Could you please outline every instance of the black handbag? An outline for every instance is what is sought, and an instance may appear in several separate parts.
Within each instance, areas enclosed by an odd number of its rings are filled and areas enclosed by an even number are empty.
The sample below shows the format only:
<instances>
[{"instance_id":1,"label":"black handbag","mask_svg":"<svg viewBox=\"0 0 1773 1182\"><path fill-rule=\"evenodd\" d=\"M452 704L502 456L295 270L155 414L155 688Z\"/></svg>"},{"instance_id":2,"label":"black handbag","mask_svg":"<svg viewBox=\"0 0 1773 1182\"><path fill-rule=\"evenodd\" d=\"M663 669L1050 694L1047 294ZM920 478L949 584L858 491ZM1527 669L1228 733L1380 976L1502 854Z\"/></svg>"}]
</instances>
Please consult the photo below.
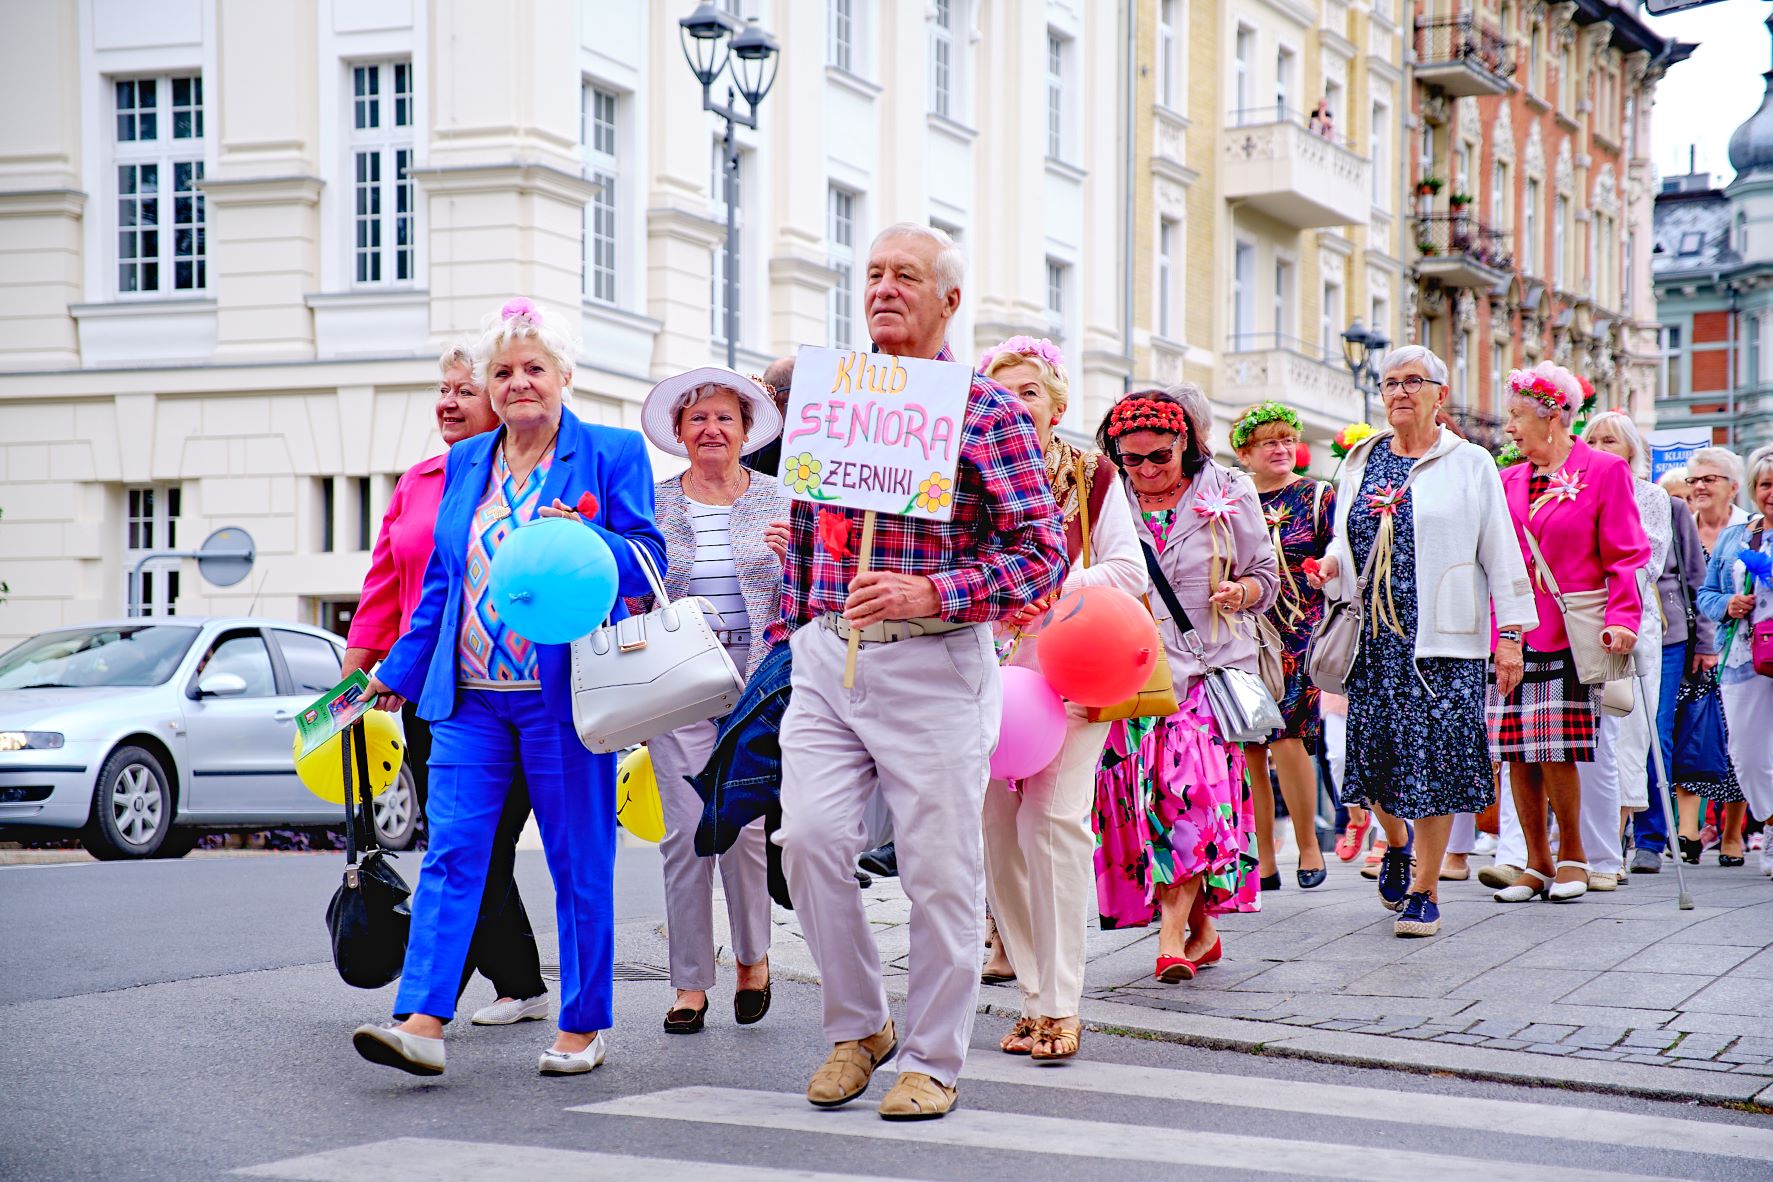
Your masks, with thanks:
<instances>
[{"instance_id":1,"label":"black handbag","mask_svg":"<svg viewBox=\"0 0 1773 1182\"><path fill-rule=\"evenodd\" d=\"M341 742L348 860L341 883L325 910L333 961L341 979L351 987L379 989L401 976L410 926L409 887L388 861L395 855L378 847L369 784L367 737L361 721L349 727Z\"/></svg>"}]
</instances>

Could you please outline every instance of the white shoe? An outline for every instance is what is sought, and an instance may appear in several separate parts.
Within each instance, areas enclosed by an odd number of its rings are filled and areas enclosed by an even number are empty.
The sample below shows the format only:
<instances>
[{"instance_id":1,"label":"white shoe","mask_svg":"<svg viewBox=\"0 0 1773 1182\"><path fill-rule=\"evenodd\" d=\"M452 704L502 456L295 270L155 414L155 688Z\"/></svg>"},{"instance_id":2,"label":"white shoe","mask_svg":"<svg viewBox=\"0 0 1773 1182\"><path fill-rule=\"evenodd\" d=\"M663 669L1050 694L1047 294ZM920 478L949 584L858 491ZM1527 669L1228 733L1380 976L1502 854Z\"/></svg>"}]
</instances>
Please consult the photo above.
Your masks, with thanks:
<instances>
[{"instance_id":1,"label":"white shoe","mask_svg":"<svg viewBox=\"0 0 1773 1182\"><path fill-rule=\"evenodd\" d=\"M1556 863L1557 869L1572 868L1583 870L1585 878L1570 882L1552 882L1547 889L1546 897L1550 902L1559 903L1573 901L1586 894L1593 876L1592 870L1586 863L1570 860L1563 860Z\"/></svg>"},{"instance_id":2,"label":"white shoe","mask_svg":"<svg viewBox=\"0 0 1773 1182\"><path fill-rule=\"evenodd\" d=\"M1496 835L1485 833L1479 833L1474 843L1471 854L1481 856L1494 855L1498 844Z\"/></svg>"},{"instance_id":3,"label":"white shoe","mask_svg":"<svg viewBox=\"0 0 1773 1182\"><path fill-rule=\"evenodd\" d=\"M1591 871L1588 877L1587 886L1588 890L1600 892L1616 891L1621 877L1612 873Z\"/></svg>"},{"instance_id":4,"label":"white shoe","mask_svg":"<svg viewBox=\"0 0 1773 1182\"><path fill-rule=\"evenodd\" d=\"M484 1026L509 1025L524 1021L544 1020L548 1018L550 1011L548 994L544 994L528 999L500 1000L476 1011L472 1017L472 1024Z\"/></svg>"},{"instance_id":5,"label":"white shoe","mask_svg":"<svg viewBox=\"0 0 1773 1182\"><path fill-rule=\"evenodd\" d=\"M1763 843L1760 853L1760 869L1763 874L1773 877L1773 848L1770 848L1770 843Z\"/></svg>"},{"instance_id":6,"label":"white shoe","mask_svg":"<svg viewBox=\"0 0 1773 1182\"><path fill-rule=\"evenodd\" d=\"M445 1067L444 1039L418 1036L399 1030L396 1023L390 1022L385 1024L364 1024L353 1032L353 1045L360 1055L370 1062L392 1067L415 1075L434 1076L443 1074Z\"/></svg>"},{"instance_id":7,"label":"white shoe","mask_svg":"<svg viewBox=\"0 0 1773 1182\"><path fill-rule=\"evenodd\" d=\"M588 1073L605 1061L607 1046L603 1034L599 1032L585 1050L573 1054L549 1049L541 1053L538 1066L541 1075L566 1075Z\"/></svg>"},{"instance_id":8,"label":"white shoe","mask_svg":"<svg viewBox=\"0 0 1773 1182\"><path fill-rule=\"evenodd\" d=\"M1537 897L1545 896L1551 879L1530 867L1522 870L1518 879L1513 883L1495 892L1493 899L1500 903L1520 903L1530 901ZM1538 881L1532 884L1527 881L1527 875Z\"/></svg>"}]
</instances>

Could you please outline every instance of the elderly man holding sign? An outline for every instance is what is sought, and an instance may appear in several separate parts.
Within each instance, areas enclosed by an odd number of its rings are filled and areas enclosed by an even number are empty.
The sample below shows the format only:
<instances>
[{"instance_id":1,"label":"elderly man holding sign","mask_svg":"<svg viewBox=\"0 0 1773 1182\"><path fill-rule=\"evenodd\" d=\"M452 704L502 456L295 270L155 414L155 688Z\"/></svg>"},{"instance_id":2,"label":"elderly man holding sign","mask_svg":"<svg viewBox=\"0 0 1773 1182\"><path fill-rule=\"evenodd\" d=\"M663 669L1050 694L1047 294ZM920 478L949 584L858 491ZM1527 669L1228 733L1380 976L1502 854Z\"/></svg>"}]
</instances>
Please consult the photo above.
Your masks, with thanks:
<instances>
[{"instance_id":1,"label":"elderly man holding sign","mask_svg":"<svg viewBox=\"0 0 1773 1182\"><path fill-rule=\"evenodd\" d=\"M1066 542L1030 416L1013 395L952 361L945 334L961 298L962 256L946 234L904 222L883 230L870 249L864 305L876 353L803 348L797 362L783 437L783 480L796 500L788 523L771 529L786 554L782 617L769 638L777 644L792 632L793 692L781 725L784 866L803 930L823 980L823 1028L834 1049L806 1090L812 1104L832 1108L861 1096L877 1067L899 1051L900 1075L879 1108L886 1120L930 1119L949 1112L975 1018L983 901L981 809L1000 721L999 679L989 624L1056 591L1066 571ZM902 1043L889 1012L878 955L853 872L865 845L864 810L876 791L892 815L902 882L911 902L912 965Z\"/></svg>"}]
</instances>

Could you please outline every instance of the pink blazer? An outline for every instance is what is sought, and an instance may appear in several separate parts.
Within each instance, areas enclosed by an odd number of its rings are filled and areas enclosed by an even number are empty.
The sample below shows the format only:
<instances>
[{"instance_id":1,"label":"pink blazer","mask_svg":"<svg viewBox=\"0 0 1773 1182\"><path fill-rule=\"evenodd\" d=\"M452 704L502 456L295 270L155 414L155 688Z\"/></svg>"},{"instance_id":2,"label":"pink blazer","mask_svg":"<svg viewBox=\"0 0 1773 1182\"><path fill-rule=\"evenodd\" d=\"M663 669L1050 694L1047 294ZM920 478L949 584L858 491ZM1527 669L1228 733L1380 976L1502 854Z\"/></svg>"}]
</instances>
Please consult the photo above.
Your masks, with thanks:
<instances>
[{"instance_id":1,"label":"pink blazer","mask_svg":"<svg viewBox=\"0 0 1773 1182\"><path fill-rule=\"evenodd\" d=\"M417 463L401 476L390 500L348 635L348 646L386 653L407 630L422 594L425 571L433 550L436 519L444 487L447 452Z\"/></svg>"},{"instance_id":2,"label":"pink blazer","mask_svg":"<svg viewBox=\"0 0 1773 1182\"><path fill-rule=\"evenodd\" d=\"M1606 624L1640 631L1642 604L1636 573L1650 560L1651 550L1637 510L1632 474L1625 461L1609 453L1596 452L1578 438L1561 471L1575 478L1575 498L1555 497L1529 517L1531 463L1520 463L1503 470L1501 478L1517 538L1530 573L1540 624L1526 635L1527 646L1541 653L1570 647L1560 611L1541 581L1524 533L1530 528L1561 590L1567 592L1602 589L1607 590Z\"/></svg>"}]
</instances>

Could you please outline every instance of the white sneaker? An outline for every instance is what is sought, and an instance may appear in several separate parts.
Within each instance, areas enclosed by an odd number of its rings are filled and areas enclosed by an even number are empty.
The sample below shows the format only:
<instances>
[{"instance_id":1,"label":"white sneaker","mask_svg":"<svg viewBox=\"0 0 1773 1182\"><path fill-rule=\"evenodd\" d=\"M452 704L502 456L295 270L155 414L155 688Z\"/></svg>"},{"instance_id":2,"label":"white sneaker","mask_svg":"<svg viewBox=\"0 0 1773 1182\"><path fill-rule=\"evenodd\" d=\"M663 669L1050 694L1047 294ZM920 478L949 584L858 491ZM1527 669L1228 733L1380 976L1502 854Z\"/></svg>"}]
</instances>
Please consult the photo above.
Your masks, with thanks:
<instances>
[{"instance_id":1,"label":"white sneaker","mask_svg":"<svg viewBox=\"0 0 1773 1182\"><path fill-rule=\"evenodd\" d=\"M1587 887L1590 891L1605 892L1616 890L1620 880L1620 876L1609 872L1599 872L1590 870Z\"/></svg>"},{"instance_id":2,"label":"white sneaker","mask_svg":"<svg viewBox=\"0 0 1773 1182\"><path fill-rule=\"evenodd\" d=\"M1471 853L1480 856L1494 855L1498 842L1496 835L1480 832L1476 838Z\"/></svg>"},{"instance_id":3,"label":"white sneaker","mask_svg":"<svg viewBox=\"0 0 1773 1182\"><path fill-rule=\"evenodd\" d=\"M484 1026L508 1025L526 1021L546 1020L550 1014L549 996L545 993L536 997L526 999L500 1000L476 1011L471 1018L472 1024Z\"/></svg>"},{"instance_id":4,"label":"white sneaker","mask_svg":"<svg viewBox=\"0 0 1773 1182\"><path fill-rule=\"evenodd\" d=\"M1764 843L1760 851L1760 869L1763 874L1773 877L1773 848L1769 848L1769 843Z\"/></svg>"},{"instance_id":5,"label":"white sneaker","mask_svg":"<svg viewBox=\"0 0 1773 1182\"><path fill-rule=\"evenodd\" d=\"M445 1051L443 1039L418 1036L399 1030L396 1023L391 1022L384 1024L364 1024L353 1032L353 1045L360 1055L368 1061L422 1076L436 1076L445 1073Z\"/></svg>"},{"instance_id":6,"label":"white sneaker","mask_svg":"<svg viewBox=\"0 0 1773 1182\"><path fill-rule=\"evenodd\" d=\"M566 1075L588 1073L605 1061L607 1046L603 1033L599 1032L585 1050L575 1053L569 1053L549 1049L542 1052L538 1066L541 1075Z\"/></svg>"}]
</instances>

